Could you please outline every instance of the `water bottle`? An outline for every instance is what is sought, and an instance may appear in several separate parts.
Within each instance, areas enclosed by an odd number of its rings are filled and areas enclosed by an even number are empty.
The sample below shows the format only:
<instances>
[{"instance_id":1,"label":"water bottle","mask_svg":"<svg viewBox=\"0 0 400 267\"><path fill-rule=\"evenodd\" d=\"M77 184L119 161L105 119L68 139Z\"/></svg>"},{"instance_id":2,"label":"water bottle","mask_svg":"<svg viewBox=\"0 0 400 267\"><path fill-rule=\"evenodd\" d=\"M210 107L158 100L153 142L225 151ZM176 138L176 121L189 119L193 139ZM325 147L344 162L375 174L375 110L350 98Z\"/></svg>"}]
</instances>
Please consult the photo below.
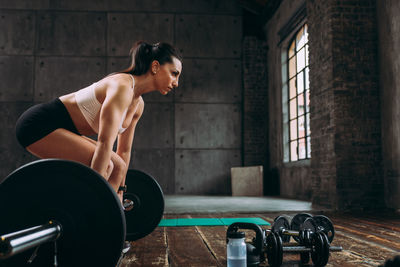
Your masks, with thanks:
<instances>
[{"instance_id":1,"label":"water bottle","mask_svg":"<svg viewBox=\"0 0 400 267\"><path fill-rule=\"evenodd\" d=\"M228 232L227 257L227 267L246 267L246 252L245 233L243 232L231 231L233 232Z\"/></svg>"}]
</instances>

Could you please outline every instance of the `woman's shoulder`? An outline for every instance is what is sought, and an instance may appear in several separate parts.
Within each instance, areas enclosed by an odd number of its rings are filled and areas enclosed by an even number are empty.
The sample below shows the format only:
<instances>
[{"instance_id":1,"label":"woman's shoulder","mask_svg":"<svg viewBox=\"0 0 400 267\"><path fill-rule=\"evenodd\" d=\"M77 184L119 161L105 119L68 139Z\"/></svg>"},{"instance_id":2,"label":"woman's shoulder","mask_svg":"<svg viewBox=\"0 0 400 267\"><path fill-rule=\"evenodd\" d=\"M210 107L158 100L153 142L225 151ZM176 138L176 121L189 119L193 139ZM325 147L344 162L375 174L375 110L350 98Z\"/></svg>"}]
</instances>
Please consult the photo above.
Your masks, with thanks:
<instances>
[{"instance_id":1,"label":"woman's shoulder","mask_svg":"<svg viewBox=\"0 0 400 267\"><path fill-rule=\"evenodd\" d=\"M133 80L131 75L126 73L114 73L105 77L97 82L98 84L109 85L116 85L119 87L127 87L131 88Z\"/></svg>"},{"instance_id":2,"label":"woman's shoulder","mask_svg":"<svg viewBox=\"0 0 400 267\"><path fill-rule=\"evenodd\" d=\"M107 76L100 80L96 84L96 95L100 100L101 104L108 95L119 96L118 98L125 98L129 99L129 98L132 93L131 87L132 85L132 81L128 74L122 73L118 73Z\"/></svg>"},{"instance_id":3,"label":"woman's shoulder","mask_svg":"<svg viewBox=\"0 0 400 267\"><path fill-rule=\"evenodd\" d=\"M100 86L106 89L116 90L116 89L122 93L126 92L127 93L129 92L133 85L133 79L132 79L130 74L122 73L117 73L108 76L104 78L97 83L99 87Z\"/></svg>"}]
</instances>

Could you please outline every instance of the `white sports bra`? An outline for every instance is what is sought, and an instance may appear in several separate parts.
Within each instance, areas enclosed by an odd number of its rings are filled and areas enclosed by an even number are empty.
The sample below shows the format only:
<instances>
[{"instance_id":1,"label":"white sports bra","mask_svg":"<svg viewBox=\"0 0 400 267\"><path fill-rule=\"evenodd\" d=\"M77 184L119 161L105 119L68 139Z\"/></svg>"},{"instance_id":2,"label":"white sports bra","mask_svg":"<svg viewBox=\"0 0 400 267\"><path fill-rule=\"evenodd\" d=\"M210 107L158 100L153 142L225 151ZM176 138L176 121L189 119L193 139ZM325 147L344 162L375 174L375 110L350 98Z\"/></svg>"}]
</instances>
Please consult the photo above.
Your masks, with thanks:
<instances>
[{"instance_id":1,"label":"white sports bra","mask_svg":"<svg viewBox=\"0 0 400 267\"><path fill-rule=\"evenodd\" d=\"M95 95L95 90L97 83L93 83L93 84L76 92L75 93L75 98L78 106L84 117L95 133L99 133L99 122L100 110L102 105L97 99ZM122 127L122 125L125 119L128 109L126 109L123 114L120 124L119 129L119 134L123 133L127 129ZM132 90L134 86L134 79L132 75L130 75L132 79L133 84L132 85Z\"/></svg>"}]
</instances>

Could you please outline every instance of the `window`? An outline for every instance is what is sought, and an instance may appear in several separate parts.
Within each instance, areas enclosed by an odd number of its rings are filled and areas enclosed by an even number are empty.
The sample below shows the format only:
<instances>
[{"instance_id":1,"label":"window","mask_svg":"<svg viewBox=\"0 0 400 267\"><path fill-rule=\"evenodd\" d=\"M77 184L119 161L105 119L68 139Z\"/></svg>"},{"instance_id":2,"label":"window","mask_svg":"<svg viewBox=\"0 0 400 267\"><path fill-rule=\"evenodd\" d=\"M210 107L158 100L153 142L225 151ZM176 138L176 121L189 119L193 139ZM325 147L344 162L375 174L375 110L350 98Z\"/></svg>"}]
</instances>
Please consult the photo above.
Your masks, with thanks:
<instances>
[{"instance_id":1,"label":"window","mask_svg":"<svg viewBox=\"0 0 400 267\"><path fill-rule=\"evenodd\" d=\"M307 26L305 23L296 34L289 44L288 49L282 53L282 74L283 86L282 90L283 120L284 162L289 162L302 160L311 158L310 129L310 104L309 73L308 46L308 39Z\"/></svg>"}]
</instances>

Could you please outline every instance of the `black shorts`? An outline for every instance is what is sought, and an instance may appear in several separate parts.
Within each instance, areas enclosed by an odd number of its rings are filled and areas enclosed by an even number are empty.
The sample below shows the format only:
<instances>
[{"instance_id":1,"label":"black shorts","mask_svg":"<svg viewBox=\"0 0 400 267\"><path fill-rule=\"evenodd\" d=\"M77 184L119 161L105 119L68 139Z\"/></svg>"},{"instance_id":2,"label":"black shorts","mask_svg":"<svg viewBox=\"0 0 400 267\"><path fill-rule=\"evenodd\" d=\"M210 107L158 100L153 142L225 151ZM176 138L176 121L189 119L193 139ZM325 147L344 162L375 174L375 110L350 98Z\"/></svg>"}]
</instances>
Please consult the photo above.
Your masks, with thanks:
<instances>
[{"instance_id":1,"label":"black shorts","mask_svg":"<svg viewBox=\"0 0 400 267\"><path fill-rule=\"evenodd\" d=\"M36 105L28 109L21 115L16 124L16 137L20 144L25 148L46 136L55 130L61 128L65 129L80 135L73 122L66 108L60 99L56 98L50 102Z\"/></svg>"}]
</instances>

